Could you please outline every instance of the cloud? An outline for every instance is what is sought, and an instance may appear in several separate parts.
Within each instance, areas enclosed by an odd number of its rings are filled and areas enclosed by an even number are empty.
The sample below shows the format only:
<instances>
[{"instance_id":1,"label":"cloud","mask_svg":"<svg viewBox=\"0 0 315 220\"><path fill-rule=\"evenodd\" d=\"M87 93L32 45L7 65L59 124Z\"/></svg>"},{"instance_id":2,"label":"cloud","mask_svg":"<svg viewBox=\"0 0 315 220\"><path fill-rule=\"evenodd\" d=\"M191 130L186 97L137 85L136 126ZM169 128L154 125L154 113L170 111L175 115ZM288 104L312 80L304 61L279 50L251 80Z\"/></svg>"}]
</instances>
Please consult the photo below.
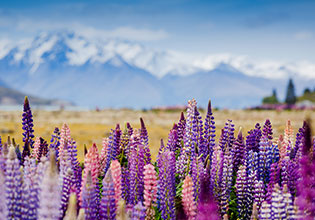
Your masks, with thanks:
<instances>
[{"instance_id":1,"label":"cloud","mask_svg":"<svg viewBox=\"0 0 315 220\"><path fill-rule=\"evenodd\" d=\"M297 40L309 40L313 38L313 33L309 31L301 31L299 32L298 32L294 34L294 38Z\"/></svg>"}]
</instances>

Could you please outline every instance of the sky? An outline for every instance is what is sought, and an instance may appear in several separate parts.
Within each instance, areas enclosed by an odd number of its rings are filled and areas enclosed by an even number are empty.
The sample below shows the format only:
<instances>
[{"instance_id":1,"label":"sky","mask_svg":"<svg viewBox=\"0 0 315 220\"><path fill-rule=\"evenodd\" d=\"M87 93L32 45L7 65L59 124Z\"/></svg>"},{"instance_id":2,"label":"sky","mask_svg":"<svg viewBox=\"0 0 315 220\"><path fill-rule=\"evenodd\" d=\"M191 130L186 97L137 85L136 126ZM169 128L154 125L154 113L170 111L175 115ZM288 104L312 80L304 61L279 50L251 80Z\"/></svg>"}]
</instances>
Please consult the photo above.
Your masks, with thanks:
<instances>
[{"instance_id":1,"label":"sky","mask_svg":"<svg viewBox=\"0 0 315 220\"><path fill-rule=\"evenodd\" d=\"M114 37L134 41L138 41L147 46L152 48L173 50L193 54L229 54L252 57L250 59L273 60L288 62L303 61L315 63L315 1L299 0L230 0L224 1L178 0L154 1L132 0L70 0L66 1L62 0L51 1L43 0L9 0L0 2L0 39L20 40L31 37L43 31L49 31L62 30L75 31L92 38Z\"/></svg>"}]
</instances>

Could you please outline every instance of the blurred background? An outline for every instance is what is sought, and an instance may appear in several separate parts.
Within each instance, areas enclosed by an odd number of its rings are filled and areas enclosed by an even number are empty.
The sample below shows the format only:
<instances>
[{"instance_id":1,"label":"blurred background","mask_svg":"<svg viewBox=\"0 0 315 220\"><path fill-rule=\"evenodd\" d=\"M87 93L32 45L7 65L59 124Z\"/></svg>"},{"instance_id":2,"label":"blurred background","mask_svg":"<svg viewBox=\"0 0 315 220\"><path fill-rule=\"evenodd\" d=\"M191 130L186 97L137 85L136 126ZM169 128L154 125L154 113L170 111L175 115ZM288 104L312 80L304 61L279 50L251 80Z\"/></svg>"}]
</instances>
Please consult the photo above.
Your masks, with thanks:
<instances>
[{"instance_id":1,"label":"blurred background","mask_svg":"<svg viewBox=\"0 0 315 220\"><path fill-rule=\"evenodd\" d=\"M248 129L254 127L256 121L260 122L269 117L282 120L274 123L284 126L287 119L296 118L296 128L301 125L303 118L314 116L315 104L315 1L271 0L200 1L196 0L170 1L117 0L113 1L90 0L48 1L38 0L28 1L12 0L0 2L0 122L4 128L0 135L16 135L20 120L21 108L25 95L29 96L32 108L36 110L35 119L35 134L48 138L55 126L61 126L62 122L67 122L75 128L75 136L79 139L79 144L91 144L93 140L101 144L101 138L109 134L107 130L118 122L122 124L126 121L133 121L136 126L140 125L138 119L141 115L147 123L161 132L152 129L154 144L158 145L159 139L165 137L189 99L195 98L201 108L205 108L210 98L219 118L218 127L223 126L224 121L228 118L235 120L241 125L246 120L241 113L254 120L248 125ZM101 133L93 133L98 126Z\"/></svg>"}]
</instances>

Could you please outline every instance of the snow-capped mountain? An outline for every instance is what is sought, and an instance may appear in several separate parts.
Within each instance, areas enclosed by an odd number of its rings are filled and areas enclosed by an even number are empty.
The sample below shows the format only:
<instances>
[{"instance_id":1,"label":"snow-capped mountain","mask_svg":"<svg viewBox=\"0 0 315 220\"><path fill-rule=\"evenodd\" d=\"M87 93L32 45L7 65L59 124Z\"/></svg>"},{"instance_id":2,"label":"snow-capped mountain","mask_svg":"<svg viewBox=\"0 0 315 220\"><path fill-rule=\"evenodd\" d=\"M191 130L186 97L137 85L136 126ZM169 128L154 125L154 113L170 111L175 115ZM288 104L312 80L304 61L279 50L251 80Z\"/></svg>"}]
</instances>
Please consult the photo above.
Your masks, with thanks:
<instances>
[{"instance_id":1,"label":"snow-capped mountain","mask_svg":"<svg viewBox=\"0 0 315 220\"><path fill-rule=\"evenodd\" d=\"M140 108L158 105L165 105L184 104L189 98L194 97L202 103L206 103L208 99L212 98L217 106L224 107L242 107L259 103L261 97L268 95L273 87L283 90L287 82L279 77L272 79L253 76L252 71L258 68L261 73L262 67L247 64L242 59L222 57L194 57L171 51L160 51L149 49L136 42L130 42L118 39L92 40L79 36L74 33L62 32L43 33L33 39L16 43L0 41L0 78L8 86L19 91L45 98L67 100L83 106L132 107ZM314 81L307 78L307 84L300 84L300 90L307 85L315 85ZM289 72L290 67L282 67L281 71ZM243 70L249 72L244 74Z\"/></svg>"}]
</instances>

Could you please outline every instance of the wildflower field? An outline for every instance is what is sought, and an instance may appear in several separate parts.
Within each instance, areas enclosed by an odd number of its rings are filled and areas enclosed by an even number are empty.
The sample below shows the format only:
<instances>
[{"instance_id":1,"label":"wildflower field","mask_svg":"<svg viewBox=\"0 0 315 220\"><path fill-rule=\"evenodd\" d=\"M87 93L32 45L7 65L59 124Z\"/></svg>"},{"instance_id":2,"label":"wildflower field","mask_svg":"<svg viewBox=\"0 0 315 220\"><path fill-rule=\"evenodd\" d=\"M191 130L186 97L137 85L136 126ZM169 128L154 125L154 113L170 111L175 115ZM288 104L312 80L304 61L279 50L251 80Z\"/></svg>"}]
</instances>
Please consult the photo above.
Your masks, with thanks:
<instances>
[{"instance_id":1,"label":"wildflower field","mask_svg":"<svg viewBox=\"0 0 315 220\"><path fill-rule=\"evenodd\" d=\"M195 99L189 100L186 112L111 110L96 112L52 112L32 111L29 103L26 97L22 112L2 112L0 116L1 129L0 160L0 219L139 219L305 219L315 219L315 142L311 132L311 120L315 112L299 111L278 112L274 111L232 111L226 110L212 111L210 101L207 110L198 109Z\"/></svg>"}]
</instances>

